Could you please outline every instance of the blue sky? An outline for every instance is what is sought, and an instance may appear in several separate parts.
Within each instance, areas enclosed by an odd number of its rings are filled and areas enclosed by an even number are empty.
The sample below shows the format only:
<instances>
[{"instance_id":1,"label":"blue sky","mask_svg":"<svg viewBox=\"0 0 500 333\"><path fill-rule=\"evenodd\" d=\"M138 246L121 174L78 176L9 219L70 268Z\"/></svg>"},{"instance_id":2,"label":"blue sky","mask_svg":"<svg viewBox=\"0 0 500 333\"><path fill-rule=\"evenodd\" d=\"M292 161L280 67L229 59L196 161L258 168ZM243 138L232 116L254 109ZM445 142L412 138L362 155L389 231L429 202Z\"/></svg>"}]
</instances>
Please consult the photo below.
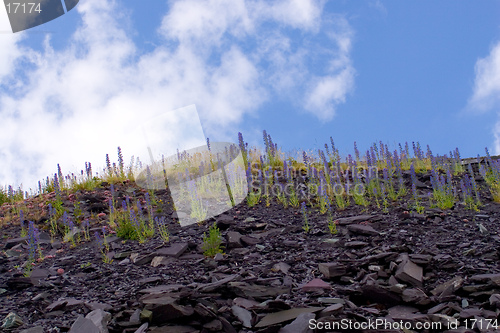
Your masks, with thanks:
<instances>
[{"instance_id":1,"label":"blue sky","mask_svg":"<svg viewBox=\"0 0 500 333\"><path fill-rule=\"evenodd\" d=\"M82 0L72 11L46 24L15 34L11 34L5 9L0 7L0 131L0 186L10 184L35 189L37 181L57 171L58 162L65 173L78 173L89 160L96 171L103 167L106 152L116 161L116 146L122 146L126 163L132 155L144 157L144 124L156 124L155 130L146 131L150 141L171 143L180 140L189 148L201 144L206 135L213 141L237 142L237 133L242 132L249 144L262 146L262 130L266 130L285 151L322 149L332 136L342 155L353 153L353 141L362 152L379 139L395 150L398 143L419 141L424 149L428 143L435 154L445 154L458 147L463 157L483 155L486 146L493 155L500 153L500 1L264 1L222 0L134 1ZM203 130L202 136L195 116L192 131L179 125L180 108L195 104ZM166 152L174 148L163 145L155 152ZM159 118L168 130L161 132Z\"/></svg>"}]
</instances>

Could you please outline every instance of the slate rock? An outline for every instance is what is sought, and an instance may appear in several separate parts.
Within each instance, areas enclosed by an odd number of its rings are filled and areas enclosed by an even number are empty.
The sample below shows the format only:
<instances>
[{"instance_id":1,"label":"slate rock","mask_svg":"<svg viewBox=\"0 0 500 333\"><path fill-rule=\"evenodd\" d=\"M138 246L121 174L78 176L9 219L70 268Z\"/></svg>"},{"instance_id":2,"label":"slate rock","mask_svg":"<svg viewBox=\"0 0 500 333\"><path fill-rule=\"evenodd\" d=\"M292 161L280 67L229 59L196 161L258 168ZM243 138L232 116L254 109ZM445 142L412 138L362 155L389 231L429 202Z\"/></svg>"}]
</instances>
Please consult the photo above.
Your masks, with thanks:
<instances>
[{"instance_id":1,"label":"slate rock","mask_svg":"<svg viewBox=\"0 0 500 333\"><path fill-rule=\"evenodd\" d=\"M175 243L171 245L172 246L162 248L153 253L157 256L168 256L176 258L179 258L188 248L188 243Z\"/></svg>"},{"instance_id":2,"label":"slate rock","mask_svg":"<svg viewBox=\"0 0 500 333\"><path fill-rule=\"evenodd\" d=\"M300 287L303 291L309 292L321 290L327 290L332 289L332 286L328 283L320 279L314 279Z\"/></svg>"},{"instance_id":3,"label":"slate rock","mask_svg":"<svg viewBox=\"0 0 500 333\"><path fill-rule=\"evenodd\" d=\"M44 333L44 330L42 326L38 326L27 329L22 330L18 333Z\"/></svg>"},{"instance_id":4,"label":"slate rock","mask_svg":"<svg viewBox=\"0 0 500 333\"><path fill-rule=\"evenodd\" d=\"M389 306L393 306L398 305L401 301L400 296L378 285L370 284L368 285L363 285L361 288L364 299L368 300L375 303L383 304Z\"/></svg>"},{"instance_id":5,"label":"slate rock","mask_svg":"<svg viewBox=\"0 0 500 333\"><path fill-rule=\"evenodd\" d=\"M318 263L319 271L328 279L345 275L347 272L347 268L345 265L337 263L320 263L319 265Z\"/></svg>"},{"instance_id":6,"label":"slate rock","mask_svg":"<svg viewBox=\"0 0 500 333\"><path fill-rule=\"evenodd\" d=\"M10 330L18 327L24 324L24 323L21 317L15 313L14 312L10 312L4 319L0 328L7 330Z\"/></svg>"},{"instance_id":7,"label":"slate rock","mask_svg":"<svg viewBox=\"0 0 500 333\"><path fill-rule=\"evenodd\" d=\"M92 311L85 316L85 318L91 320L94 324L99 330L100 333L108 333L108 327L107 329L108 324L111 319L111 314L100 309L97 309Z\"/></svg>"},{"instance_id":8,"label":"slate rock","mask_svg":"<svg viewBox=\"0 0 500 333\"><path fill-rule=\"evenodd\" d=\"M436 296L441 295L449 295L453 294L457 290L463 286L464 280L461 276L457 276L453 278L452 279L440 284L434 288L431 292L432 294Z\"/></svg>"},{"instance_id":9,"label":"slate rock","mask_svg":"<svg viewBox=\"0 0 500 333\"><path fill-rule=\"evenodd\" d=\"M293 322L285 326L278 331L278 333L311 333L314 331L308 327L310 327L309 321L315 319L315 316L316 317L314 313L301 313Z\"/></svg>"},{"instance_id":10,"label":"slate rock","mask_svg":"<svg viewBox=\"0 0 500 333\"><path fill-rule=\"evenodd\" d=\"M72 325L69 331L69 333L100 333L100 331L98 327L89 319L87 319L80 315L77 319Z\"/></svg>"},{"instance_id":11,"label":"slate rock","mask_svg":"<svg viewBox=\"0 0 500 333\"><path fill-rule=\"evenodd\" d=\"M229 231L227 234L227 238L228 248L241 248L242 246L241 239L242 235L238 232L234 231Z\"/></svg>"},{"instance_id":12,"label":"slate rock","mask_svg":"<svg viewBox=\"0 0 500 333\"><path fill-rule=\"evenodd\" d=\"M321 307L310 307L306 308L295 308L268 314L262 318L262 320L255 325L256 328L269 326L285 322L297 318L300 314L307 313L311 313L318 312L324 309Z\"/></svg>"},{"instance_id":13,"label":"slate rock","mask_svg":"<svg viewBox=\"0 0 500 333\"><path fill-rule=\"evenodd\" d=\"M249 311L243 308L236 305L233 305L231 308L233 314L242 322L243 326L247 328L251 328L253 326L252 323L252 313Z\"/></svg>"},{"instance_id":14,"label":"slate rock","mask_svg":"<svg viewBox=\"0 0 500 333\"><path fill-rule=\"evenodd\" d=\"M352 224L347 226L347 229L351 232L356 234L372 236L380 234L379 233L379 232L369 225L357 224Z\"/></svg>"},{"instance_id":15,"label":"slate rock","mask_svg":"<svg viewBox=\"0 0 500 333\"><path fill-rule=\"evenodd\" d=\"M169 296L165 296L152 299L143 300L142 302L146 304L146 308L152 312L153 323L158 324L164 324L173 319L181 318L191 316L194 312L193 308L188 305L184 306L176 303L176 299Z\"/></svg>"},{"instance_id":16,"label":"slate rock","mask_svg":"<svg viewBox=\"0 0 500 333\"><path fill-rule=\"evenodd\" d=\"M415 264L410 259L406 258L399 264L397 270L395 274L396 279L401 281L406 282L418 287L422 287L423 277L423 271L422 267Z\"/></svg>"}]
</instances>

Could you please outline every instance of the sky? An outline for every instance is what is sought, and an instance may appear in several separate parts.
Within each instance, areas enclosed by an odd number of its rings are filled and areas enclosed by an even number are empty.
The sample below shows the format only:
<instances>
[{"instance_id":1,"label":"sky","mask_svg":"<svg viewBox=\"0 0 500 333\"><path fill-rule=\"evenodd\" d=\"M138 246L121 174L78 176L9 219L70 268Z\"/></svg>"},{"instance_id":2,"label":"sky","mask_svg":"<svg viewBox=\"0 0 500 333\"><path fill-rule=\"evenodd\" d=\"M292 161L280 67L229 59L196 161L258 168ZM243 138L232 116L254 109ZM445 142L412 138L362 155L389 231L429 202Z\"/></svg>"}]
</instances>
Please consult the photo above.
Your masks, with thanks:
<instances>
[{"instance_id":1,"label":"sky","mask_svg":"<svg viewBox=\"0 0 500 333\"><path fill-rule=\"evenodd\" d=\"M81 0L75 8L53 21L13 34L4 6L0 7L0 187L10 185L36 191L38 181L55 174L59 163L64 174L79 174L87 161L92 163L94 172L105 167L105 153L116 163L118 145L122 149L126 165L132 156L148 159L147 147L153 147L154 156L173 154L175 143L183 149L200 147L205 141L238 143L238 131L253 146L263 147L262 131L266 130L285 152L323 149L332 137L342 156L353 153L353 142L363 152L380 140L394 150L398 143L417 142L425 149L428 144L435 155L447 154L458 147L463 158L483 155L486 146L492 155L500 152L500 1L420 1L206 0Z\"/></svg>"}]
</instances>

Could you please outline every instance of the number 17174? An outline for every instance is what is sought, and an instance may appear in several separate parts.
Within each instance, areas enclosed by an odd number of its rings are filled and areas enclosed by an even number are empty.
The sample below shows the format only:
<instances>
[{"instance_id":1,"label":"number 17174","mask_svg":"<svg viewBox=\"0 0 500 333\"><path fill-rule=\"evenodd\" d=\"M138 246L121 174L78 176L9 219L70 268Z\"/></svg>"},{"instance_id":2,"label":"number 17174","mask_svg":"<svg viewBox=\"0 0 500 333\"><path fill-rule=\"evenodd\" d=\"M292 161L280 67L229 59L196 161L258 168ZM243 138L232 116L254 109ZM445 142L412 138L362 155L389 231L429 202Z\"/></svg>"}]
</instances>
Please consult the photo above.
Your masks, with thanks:
<instances>
[{"instance_id":1,"label":"number 17174","mask_svg":"<svg viewBox=\"0 0 500 333\"><path fill-rule=\"evenodd\" d=\"M40 13L41 12L40 3L18 3L14 2L12 3L7 3L6 5L8 13L8 14L13 13L15 14L19 12L24 14L29 13L36 12Z\"/></svg>"}]
</instances>

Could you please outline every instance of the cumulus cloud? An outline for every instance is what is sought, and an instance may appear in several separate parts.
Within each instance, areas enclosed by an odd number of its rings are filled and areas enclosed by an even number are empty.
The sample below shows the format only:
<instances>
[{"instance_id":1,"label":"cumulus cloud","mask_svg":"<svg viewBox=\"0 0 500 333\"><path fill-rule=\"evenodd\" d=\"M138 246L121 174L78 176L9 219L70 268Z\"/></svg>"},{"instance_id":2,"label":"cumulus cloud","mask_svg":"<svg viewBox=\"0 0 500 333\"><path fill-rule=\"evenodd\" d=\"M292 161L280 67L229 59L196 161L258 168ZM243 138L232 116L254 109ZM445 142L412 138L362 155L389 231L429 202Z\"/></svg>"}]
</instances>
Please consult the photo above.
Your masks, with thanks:
<instances>
[{"instance_id":1,"label":"cumulus cloud","mask_svg":"<svg viewBox=\"0 0 500 333\"><path fill-rule=\"evenodd\" d=\"M35 51L22 44L27 34L0 35L0 47L10 50L0 55L0 161L0 185L24 183L24 189L36 187L36 181L54 173L59 162L64 173L81 169L85 161L102 162L106 153L116 155L116 147L121 146L128 157L144 152L145 144L140 125L167 111L195 103L208 136L216 136L217 141L234 141L234 127L240 123L246 114L255 114L264 103L275 97L289 98L319 119L331 119L338 104L342 103L353 86L354 71L349 58L352 34L347 21L340 17L326 19L321 15L324 2L291 0L278 2L231 0L174 0L157 31L165 42L147 53L139 54L130 34L127 16L115 17L124 4L113 1L89 0L79 4L76 8L82 20L64 49L54 50L49 36L45 38L43 51ZM320 69L310 67L311 59L322 62ZM167 138L169 133L154 133ZM327 44L319 39L327 36ZM298 30L300 37L293 35Z\"/></svg>"},{"instance_id":2,"label":"cumulus cloud","mask_svg":"<svg viewBox=\"0 0 500 333\"><path fill-rule=\"evenodd\" d=\"M484 112L492 110L499 110L500 106L500 42L497 42L492 48L489 55L477 61L475 67L475 76L473 93L469 101L469 107L474 110L481 112ZM494 144L495 154L500 154L500 120L499 120L493 130L495 139ZM500 112L498 112L499 118L500 116Z\"/></svg>"},{"instance_id":3,"label":"cumulus cloud","mask_svg":"<svg viewBox=\"0 0 500 333\"><path fill-rule=\"evenodd\" d=\"M479 59L476 63L475 68L475 77L473 93L470 102L473 107L481 111L486 111L500 105L500 42L497 42L492 49L489 55L484 58Z\"/></svg>"}]
</instances>

